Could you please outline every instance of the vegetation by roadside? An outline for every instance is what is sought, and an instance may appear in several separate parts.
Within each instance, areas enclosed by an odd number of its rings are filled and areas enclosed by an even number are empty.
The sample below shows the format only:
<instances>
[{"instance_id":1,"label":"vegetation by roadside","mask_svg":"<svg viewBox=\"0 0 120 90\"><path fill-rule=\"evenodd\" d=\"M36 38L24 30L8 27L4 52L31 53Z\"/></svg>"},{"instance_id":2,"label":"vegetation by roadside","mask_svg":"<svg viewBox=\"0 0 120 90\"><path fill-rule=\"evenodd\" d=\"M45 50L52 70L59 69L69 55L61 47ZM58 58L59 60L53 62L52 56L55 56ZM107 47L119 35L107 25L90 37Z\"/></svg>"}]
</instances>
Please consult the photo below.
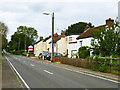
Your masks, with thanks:
<instances>
[{"instance_id":1,"label":"vegetation by roadside","mask_svg":"<svg viewBox=\"0 0 120 90\"><path fill-rule=\"evenodd\" d=\"M25 55L25 51L26 50L21 50L15 51L17 50L12 50L8 52L15 55ZM26 52L27 55L29 53L27 52Z\"/></svg>"},{"instance_id":2,"label":"vegetation by roadside","mask_svg":"<svg viewBox=\"0 0 120 90\"><path fill-rule=\"evenodd\" d=\"M119 69L120 65L116 63L118 62L115 60L113 60L112 64L110 64L110 60L106 60L105 62L105 59L94 58L96 59L92 60L94 59L89 60L91 59L77 59L71 58L61 57L61 63L70 65L84 68L93 70L94 71L98 71L108 73L112 73L118 75L120 74L120 67Z\"/></svg>"}]
</instances>

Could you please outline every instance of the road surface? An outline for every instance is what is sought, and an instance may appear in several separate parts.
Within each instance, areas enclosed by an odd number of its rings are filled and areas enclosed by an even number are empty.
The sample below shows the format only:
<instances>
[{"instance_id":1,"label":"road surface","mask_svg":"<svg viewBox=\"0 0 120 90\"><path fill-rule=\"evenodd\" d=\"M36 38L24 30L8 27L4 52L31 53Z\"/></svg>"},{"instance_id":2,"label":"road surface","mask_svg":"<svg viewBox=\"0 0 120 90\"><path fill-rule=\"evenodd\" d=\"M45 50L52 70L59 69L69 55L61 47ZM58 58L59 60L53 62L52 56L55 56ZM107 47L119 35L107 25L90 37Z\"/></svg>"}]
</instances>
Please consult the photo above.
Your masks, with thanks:
<instances>
[{"instance_id":1,"label":"road surface","mask_svg":"<svg viewBox=\"0 0 120 90\"><path fill-rule=\"evenodd\" d=\"M63 68L58 67L55 65L41 61L34 61L29 58L20 56L12 55L8 53L6 53L5 56L11 63L15 68L20 75L24 80L29 87L32 88L118 88L118 83L107 80L102 79L94 77L88 75L82 74L81 73L68 70L67 70Z\"/></svg>"}]
</instances>

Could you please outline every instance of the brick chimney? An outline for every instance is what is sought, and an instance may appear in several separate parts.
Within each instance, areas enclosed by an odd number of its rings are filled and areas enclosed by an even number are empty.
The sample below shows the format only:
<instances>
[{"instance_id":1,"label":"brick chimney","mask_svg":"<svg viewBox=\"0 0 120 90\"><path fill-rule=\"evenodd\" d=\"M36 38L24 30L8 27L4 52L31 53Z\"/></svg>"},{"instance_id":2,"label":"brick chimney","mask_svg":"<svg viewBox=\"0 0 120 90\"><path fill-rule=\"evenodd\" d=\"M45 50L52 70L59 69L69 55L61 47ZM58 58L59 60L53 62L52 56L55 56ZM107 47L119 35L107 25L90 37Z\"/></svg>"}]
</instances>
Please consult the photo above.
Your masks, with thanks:
<instances>
[{"instance_id":1,"label":"brick chimney","mask_svg":"<svg viewBox=\"0 0 120 90\"><path fill-rule=\"evenodd\" d=\"M44 40L43 39L42 35L41 37L40 35L40 41Z\"/></svg>"},{"instance_id":2,"label":"brick chimney","mask_svg":"<svg viewBox=\"0 0 120 90\"><path fill-rule=\"evenodd\" d=\"M54 35L54 38L57 38L58 36L58 34L56 32Z\"/></svg>"},{"instance_id":3,"label":"brick chimney","mask_svg":"<svg viewBox=\"0 0 120 90\"><path fill-rule=\"evenodd\" d=\"M114 23L114 20L110 18L106 20L106 25L109 25Z\"/></svg>"},{"instance_id":4,"label":"brick chimney","mask_svg":"<svg viewBox=\"0 0 120 90\"><path fill-rule=\"evenodd\" d=\"M89 28L89 25L86 25L84 32L85 31Z\"/></svg>"},{"instance_id":5,"label":"brick chimney","mask_svg":"<svg viewBox=\"0 0 120 90\"><path fill-rule=\"evenodd\" d=\"M65 33L62 29L61 32L61 37L65 37Z\"/></svg>"}]
</instances>

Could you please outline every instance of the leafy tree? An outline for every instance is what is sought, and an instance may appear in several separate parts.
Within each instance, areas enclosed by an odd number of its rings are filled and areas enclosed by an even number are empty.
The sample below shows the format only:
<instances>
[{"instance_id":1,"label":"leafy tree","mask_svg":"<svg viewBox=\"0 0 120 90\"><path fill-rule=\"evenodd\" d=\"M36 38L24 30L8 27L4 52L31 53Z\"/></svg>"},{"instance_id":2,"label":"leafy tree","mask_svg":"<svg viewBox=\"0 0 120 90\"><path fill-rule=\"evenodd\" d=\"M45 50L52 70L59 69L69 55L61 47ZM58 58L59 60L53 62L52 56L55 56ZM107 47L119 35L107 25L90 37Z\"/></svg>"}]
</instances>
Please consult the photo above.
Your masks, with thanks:
<instances>
[{"instance_id":1,"label":"leafy tree","mask_svg":"<svg viewBox=\"0 0 120 90\"><path fill-rule=\"evenodd\" d=\"M6 23L0 22L0 39L2 40L0 43L2 42L2 49L6 47L7 43L7 39L6 38L8 30L8 27L4 24ZM2 38L3 39L1 39L1 38Z\"/></svg>"},{"instance_id":2,"label":"leafy tree","mask_svg":"<svg viewBox=\"0 0 120 90\"><path fill-rule=\"evenodd\" d=\"M68 37L68 35L77 35L82 33L83 31L84 33L84 30L87 24L88 25L90 26L88 27L92 27L90 28L95 27L89 22L90 23L83 22L80 22L73 24L70 26L68 26L68 30L67 28L65 33Z\"/></svg>"},{"instance_id":3,"label":"leafy tree","mask_svg":"<svg viewBox=\"0 0 120 90\"><path fill-rule=\"evenodd\" d=\"M116 25L118 24L110 24L112 25L108 25L108 27L99 27L101 28L91 30L92 34L93 34L93 38L95 39L94 43L92 43L93 48L95 55L96 53L96 51L99 55L103 56L118 55L120 55L120 50L119 52L120 48L120 38L119 34L120 36L120 31L118 26Z\"/></svg>"},{"instance_id":4,"label":"leafy tree","mask_svg":"<svg viewBox=\"0 0 120 90\"><path fill-rule=\"evenodd\" d=\"M36 40L38 38L37 31L38 30L36 30L32 27L20 26L17 28L17 32L18 34L23 33L30 38L33 43L35 38Z\"/></svg>"},{"instance_id":5,"label":"leafy tree","mask_svg":"<svg viewBox=\"0 0 120 90\"><path fill-rule=\"evenodd\" d=\"M37 30L36 30L33 28L31 27L21 26L17 28L17 32L13 33L15 34L11 36L11 41L9 43L10 50L21 50L25 49L25 39L26 41L26 49L30 44L31 46L34 42L36 38L37 40L38 35L37 34Z\"/></svg>"}]
</instances>

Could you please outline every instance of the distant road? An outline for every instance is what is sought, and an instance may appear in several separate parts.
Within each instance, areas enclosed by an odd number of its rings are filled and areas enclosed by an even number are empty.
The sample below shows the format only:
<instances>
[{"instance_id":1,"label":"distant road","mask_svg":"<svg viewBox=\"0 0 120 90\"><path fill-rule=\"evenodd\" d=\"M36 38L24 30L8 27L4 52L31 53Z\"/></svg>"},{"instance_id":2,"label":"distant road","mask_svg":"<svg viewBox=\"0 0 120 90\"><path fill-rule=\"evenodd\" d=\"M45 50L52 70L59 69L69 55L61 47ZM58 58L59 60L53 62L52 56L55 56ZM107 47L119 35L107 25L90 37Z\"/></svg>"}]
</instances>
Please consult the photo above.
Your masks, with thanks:
<instances>
[{"instance_id":1,"label":"distant road","mask_svg":"<svg viewBox=\"0 0 120 90\"><path fill-rule=\"evenodd\" d=\"M82 74L72 71L57 67L56 66L49 63L46 63L42 61L34 61L29 58L20 56L13 55L9 54L5 54L5 55L7 58L12 64L30 88L118 88L118 83L113 82L106 80L102 80L104 79L97 78Z\"/></svg>"}]
</instances>

